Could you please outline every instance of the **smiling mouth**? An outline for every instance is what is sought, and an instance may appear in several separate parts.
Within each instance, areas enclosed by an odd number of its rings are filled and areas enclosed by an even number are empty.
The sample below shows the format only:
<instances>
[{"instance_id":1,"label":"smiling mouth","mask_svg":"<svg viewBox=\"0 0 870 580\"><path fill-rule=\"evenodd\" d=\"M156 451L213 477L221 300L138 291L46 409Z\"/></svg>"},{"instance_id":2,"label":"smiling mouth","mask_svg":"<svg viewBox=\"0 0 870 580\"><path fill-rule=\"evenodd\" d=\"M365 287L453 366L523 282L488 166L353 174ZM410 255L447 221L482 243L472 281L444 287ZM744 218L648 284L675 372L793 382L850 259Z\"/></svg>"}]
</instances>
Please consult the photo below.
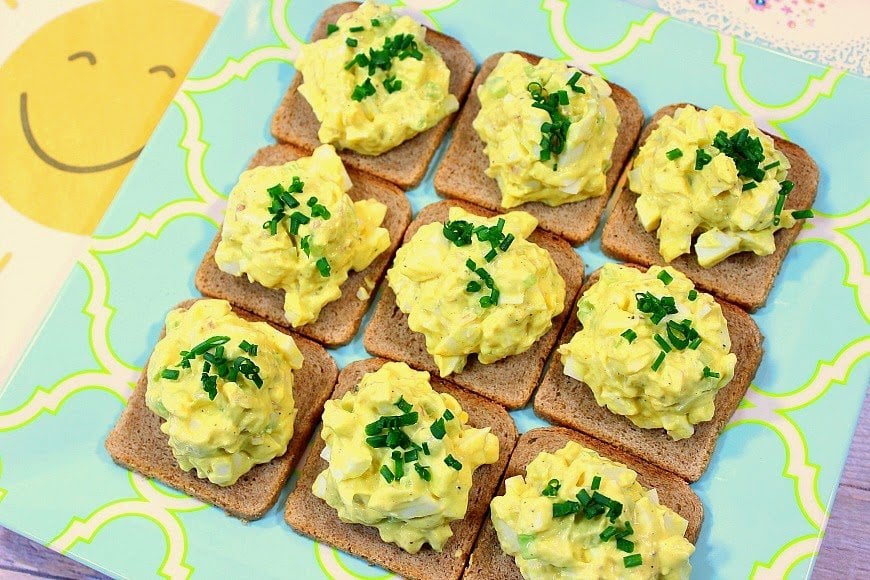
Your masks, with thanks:
<instances>
[{"instance_id":1,"label":"smiling mouth","mask_svg":"<svg viewBox=\"0 0 870 580\"><path fill-rule=\"evenodd\" d=\"M102 164L86 166L74 165L68 164L56 159L48 154L37 142L32 132L29 120L27 104L27 93L23 92L20 96L20 117L22 129L25 137L29 145L35 154L43 161L47 164L62 171L77 173L93 173L108 170L123 165L132 161L138 157L143 148L141 148L117 160Z\"/></svg>"}]
</instances>

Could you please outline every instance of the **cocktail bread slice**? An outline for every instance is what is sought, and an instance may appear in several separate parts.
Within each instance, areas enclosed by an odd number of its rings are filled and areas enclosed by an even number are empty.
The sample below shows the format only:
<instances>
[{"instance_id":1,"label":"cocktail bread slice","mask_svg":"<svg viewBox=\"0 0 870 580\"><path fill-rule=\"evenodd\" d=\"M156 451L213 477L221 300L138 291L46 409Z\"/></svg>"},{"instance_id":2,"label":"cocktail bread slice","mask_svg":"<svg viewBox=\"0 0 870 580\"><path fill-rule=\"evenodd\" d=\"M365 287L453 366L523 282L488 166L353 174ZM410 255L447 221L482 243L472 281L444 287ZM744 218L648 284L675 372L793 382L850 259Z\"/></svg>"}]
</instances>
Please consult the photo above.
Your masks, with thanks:
<instances>
[{"instance_id":1,"label":"cocktail bread slice","mask_svg":"<svg viewBox=\"0 0 870 580\"><path fill-rule=\"evenodd\" d=\"M467 201L494 211L502 211L502 195L496 180L484 174L490 163L484 151L485 145L471 125L482 107L476 91L493 70L503 53L496 53L484 61L459 116L450 145L435 173L434 184L437 192L443 196ZM596 228L610 196L635 144L644 121L644 115L636 99L629 91L614 83L608 83L612 90L612 97L621 115L621 120L611 158L613 163L606 175L606 193L602 196L552 207L540 202L531 202L511 209L527 211L538 219L542 228L561 236L576 246L590 238ZM516 51L531 63L537 63L541 57Z\"/></svg>"},{"instance_id":2,"label":"cocktail bread slice","mask_svg":"<svg viewBox=\"0 0 870 580\"><path fill-rule=\"evenodd\" d=\"M656 488L661 505L669 507L689 522L685 536L692 544L696 541L703 518L703 507L698 497L682 479L597 440L572 430L556 427L533 429L521 435L502 480L517 475L525 475L526 466L541 452L554 452L562 448L570 441L575 441L607 458L624 464L638 473L638 482L646 488ZM480 534L463 577L470 580L521 580L522 577L513 557L503 552L491 520L488 516ZM505 488L503 480L497 495L504 494Z\"/></svg>"},{"instance_id":3,"label":"cocktail bread slice","mask_svg":"<svg viewBox=\"0 0 870 580\"><path fill-rule=\"evenodd\" d=\"M409 554L394 544L382 541L376 528L342 522L334 509L312 493L312 485L317 476L327 467L327 462L319 456L325 445L318 432L294 490L288 498L285 511L285 520L297 532L324 542L409 578L441 580L459 578L466 563L488 508L517 439L516 426L505 410L496 404L466 391L444 380L432 376L431 383L435 391L448 393L454 396L469 416L469 426L479 428L489 427L499 440L499 458L496 463L482 466L475 471L465 518L451 524L453 535L439 554L426 545L417 555ZM367 359L352 363L342 370L332 398L337 399L356 387L364 374L375 371L388 361L381 359Z\"/></svg>"},{"instance_id":4,"label":"cocktail bread slice","mask_svg":"<svg viewBox=\"0 0 870 580\"><path fill-rule=\"evenodd\" d=\"M407 190L417 185L423 177L433 156L454 118L455 113L444 118L433 127L378 156L363 155L348 149L338 152L346 166L370 173L394 183ZM271 128L273 136L279 141L289 143L309 152L314 150L320 143L318 136L320 124L306 99L297 90L302 81L301 73L297 73L292 83L273 118ZM427 28L425 41L440 53L450 72L449 92L455 96L461 104L465 98L473 78L476 67L475 59L456 39ZM312 42L326 37L327 25L332 24L343 14L354 11L360 4L353 2L345 2L328 8L316 24L311 38Z\"/></svg>"},{"instance_id":5,"label":"cocktail bread slice","mask_svg":"<svg viewBox=\"0 0 870 580\"><path fill-rule=\"evenodd\" d=\"M353 200L374 199L387 206L387 212L382 226L390 232L390 246L361 272L350 271L348 278L341 287L341 297L323 308L315 321L292 330L328 346L336 346L348 343L356 333L367 308L374 296L374 288L381 280L411 218L411 208L406 196L393 184L357 171L347 170L354 184L348 194ZM214 256L221 234L219 230L195 275L195 285L204 295L228 300L234 305L254 313L274 324L290 328L284 312L284 290L265 287L250 280L244 275L237 277L218 269ZM248 167L280 165L308 154L289 145L272 145L258 150ZM363 298L357 296L361 290Z\"/></svg>"},{"instance_id":6,"label":"cocktail bread slice","mask_svg":"<svg viewBox=\"0 0 870 580\"><path fill-rule=\"evenodd\" d=\"M779 230L774 234L776 250L768 256L758 256L751 252L743 252L732 256L710 268L700 267L694 252L676 258L670 265L686 274L699 288L752 311L764 305L789 248L799 233L803 220L799 220L793 228ZM639 221L635 205L638 196L628 189L626 180L616 195L612 211L604 226L601 243L603 251L614 258L646 265L665 265L659 251L659 243L655 232L646 232ZM809 209L815 200L819 182L819 169L815 162L802 147L771 134L776 148L786 156L791 164L788 177L795 185L785 204L786 210ZM656 112L642 133L640 140L641 146L664 115L673 116L676 110L686 104L673 104L665 107Z\"/></svg>"},{"instance_id":7,"label":"cocktail bread slice","mask_svg":"<svg viewBox=\"0 0 870 580\"><path fill-rule=\"evenodd\" d=\"M763 338L756 324L744 310L724 300L717 299L727 323L731 342L731 350L737 357L733 380L716 394L713 419L696 425L692 437L677 441L672 440L663 429L646 429L635 426L630 420L598 405L591 390L586 384L565 375L561 355L555 353L543 381L535 397L534 408L538 415L554 423L561 424L586 433L611 445L623 452L629 453L691 481L697 481L707 468L718 436L738 406L757 370L763 353L762 344ZM560 338L559 344L568 343L580 327L575 308ZM585 281L581 295L598 280L597 270ZM626 264L642 270L647 268L630 264Z\"/></svg>"},{"instance_id":8,"label":"cocktail bread slice","mask_svg":"<svg viewBox=\"0 0 870 580\"><path fill-rule=\"evenodd\" d=\"M491 364L480 364L475 355L469 356L465 369L460 373L451 375L448 379L464 388L493 400L510 409L522 407L527 403L539 381L544 365L573 304L582 282L584 266L582 260L565 241L549 233L537 230L528 239L534 243L549 251L566 285L565 307L562 313L552 319L552 328L522 354L511 356ZM408 325L408 316L398 308L394 291L384 283L381 296L364 335L364 346L369 353L393 360L404 361L411 366L438 375L438 370L431 355L427 352L424 335L411 330ZM422 209L405 233L405 243L425 224L446 220L450 206L461 207L477 215L489 217L494 213L462 202L445 201L432 204Z\"/></svg>"},{"instance_id":9,"label":"cocktail bread slice","mask_svg":"<svg viewBox=\"0 0 870 580\"><path fill-rule=\"evenodd\" d=\"M293 435L284 454L268 463L256 465L233 485L222 487L197 477L194 470L186 472L180 468L168 445L168 436L159 429L163 420L145 405L147 382L147 362L136 387L118 421L106 439L105 446L114 461L122 466L154 479L223 510L228 514L244 520L260 519L275 503L294 466L306 447L336 380L338 373L335 363L321 345L293 334L294 341L304 356L303 367L294 372L294 399L297 410ZM236 314L249 321L263 321L251 313L234 308ZM175 308L189 308L196 300L187 300ZM288 333L285 329L276 327L280 332ZM165 336L165 327L160 336Z\"/></svg>"}]
</instances>

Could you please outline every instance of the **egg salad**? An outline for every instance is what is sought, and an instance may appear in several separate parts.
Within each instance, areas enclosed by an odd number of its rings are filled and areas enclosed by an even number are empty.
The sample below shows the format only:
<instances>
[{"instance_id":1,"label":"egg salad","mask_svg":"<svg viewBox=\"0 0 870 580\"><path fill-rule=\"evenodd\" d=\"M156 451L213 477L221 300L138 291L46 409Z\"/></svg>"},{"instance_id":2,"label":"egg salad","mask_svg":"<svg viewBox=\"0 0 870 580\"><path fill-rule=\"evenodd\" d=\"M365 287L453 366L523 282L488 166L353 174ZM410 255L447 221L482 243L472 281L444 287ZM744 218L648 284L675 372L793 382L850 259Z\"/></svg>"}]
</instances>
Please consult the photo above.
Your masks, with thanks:
<instances>
[{"instance_id":1,"label":"egg salad","mask_svg":"<svg viewBox=\"0 0 870 580\"><path fill-rule=\"evenodd\" d=\"M181 469L188 471L195 468L197 476L221 486L230 486L257 464L266 463L285 453L294 430L294 371L302 368L303 356L292 339L263 322L249 322L235 315L226 301L205 299L193 303L189 308L172 310L166 318L166 334L157 344L148 364L146 406L163 419L160 429L169 437L169 445Z\"/></svg>"},{"instance_id":2,"label":"egg salad","mask_svg":"<svg viewBox=\"0 0 870 580\"><path fill-rule=\"evenodd\" d=\"M663 428L673 440L688 439L694 432L694 425L713 418L715 394L733 379L736 355L730 352L731 343L727 323L717 302L709 294L697 292L689 279L675 269L653 266L646 273L627 266L607 264L600 271L600 279L584 293L576 306L582 327L567 344L559 348L565 374L588 385L598 404L644 428Z\"/></svg>"},{"instance_id":3,"label":"egg salad","mask_svg":"<svg viewBox=\"0 0 870 580\"><path fill-rule=\"evenodd\" d=\"M321 125L318 135L320 141L368 155L379 155L437 124L442 119L458 109L458 101L449 91L450 72L439 53L425 42L426 29L409 17L395 15L390 7L367 0L354 12L342 15L335 24L329 25L327 38L303 46L295 65L305 79L298 90L309 103Z\"/></svg>"},{"instance_id":4,"label":"egg salad","mask_svg":"<svg viewBox=\"0 0 870 580\"><path fill-rule=\"evenodd\" d=\"M491 503L491 518L503 551L513 556L524 579L624 578L677 580L690 578L691 566L688 560L695 548L684 536L688 522L669 508L660 504L655 490L646 490L637 481L637 473L624 465L603 457L572 441L554 453L542 452L527 465L525 477L518 475L505 480L505 495L495 497Z\"/></svg>"},{"instance_id":5,"label":"egg salad","mask_svg":"<svg viewBox=\"0 0 870 580\"><path fill-rule=\"evenodd\" d=\"M476 353L479 363L488 364L508 356L523 353L552 326L551 319L562 312L566 295L565 284L549 252L526 239L537 226L537 220L525 212L513 212L491 218L483 218L456 207L450 207L448 221L423 225L398 252L387 277L390 288L395 292L397 305L407 315L410 329L425 335L427 351L432 355L442 377L463 371L469 354Z\"/></svg>"},{"instance_id":6,"label":"egg salad","mask_svg":"<svg viewBox=\"0 0 870 580\"><path fill-rule=\"evenodd\" d=\"M621 118L607 83L598 77L586 75L562 62L543 59L535 66L516 53L505 53L477 92L482 107L472 125L482 140L490 163L485 173L496 180L502 193L502 206L508 209L534 200L553 206L603 195L606 191L606 173L612 165L611 156Z\"/></svg>"},{"instance_id":7,"label":"egg salad","mask_svg":"<svg viewBox=\"0 0 870 580\"><path fill-rule=\"evenodd\" d=\"M673 116L664 116L639 150L628 179L630 189L637 194L636 208L640 222L648 232L657 231L660 254L668 262L691 251L692 237L698 234L694 246L699 265L708 268L739 252L749 251L762 256L771 254L775 248L774 231L794 226L796 219L812 217L812 210L783 211L783 205L794 184L786 178L790 165L788 158L775 148L772 138L760 131L749 117L717 106L705 111L689 106L679 108Z\"/></svg>"},{"instance_id":8,"label":"egg salad","mask_svg":"<svg viewBox=\"0 0 870 580\"><path fill-rule=\"evenodd\" d=\"M341 297L341 286L347 279L349 270L362 271L390 245L389 232L381 226L386 214L386 205L374 200L353 201L346 193L353 185L333 146L324 145L317 148L312 155L280 166L259 167L243 172L228 198L225 221L214 259L221 270L235 276L246 275L250 281L285 292L284 311L287 321L295 328L316 320L323 306Z\"/></svg>"},{"instance_id":9,"label":"egg salad","mask_svg":"<svg viewBox=\"0 0 870 580\"><path fill-rule=\"evenodd\" d=\"M434 391L429 382L429 373L411 370L405 363L386 363L377 371L365 374L354 391L348 392L340 399L327 401L323 417L322 436L326 444L321 456L330 464L313 482L313 493L335 509L342 521L376 527L383 541L394 543L409 553L417 553L426 542L439 553L452 534L450 523L465 516L474 471L481 465L496 463L499 455L499 440L488 428L478 429L467 426L468 415L451 395Z\"/></svg>"}]
</instances>

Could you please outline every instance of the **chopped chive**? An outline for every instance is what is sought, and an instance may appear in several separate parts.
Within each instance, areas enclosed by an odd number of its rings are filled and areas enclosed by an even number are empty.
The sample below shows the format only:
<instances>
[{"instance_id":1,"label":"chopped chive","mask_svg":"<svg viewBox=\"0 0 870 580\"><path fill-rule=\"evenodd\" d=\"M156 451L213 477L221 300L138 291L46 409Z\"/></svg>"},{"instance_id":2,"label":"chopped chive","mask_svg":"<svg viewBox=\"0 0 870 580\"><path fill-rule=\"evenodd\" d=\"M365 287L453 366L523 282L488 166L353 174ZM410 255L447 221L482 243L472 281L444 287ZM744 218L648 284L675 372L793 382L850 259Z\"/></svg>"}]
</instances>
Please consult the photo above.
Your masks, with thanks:
<instances>
[{"instance_id":1,"label":"chopped chive","mask_svg":"<svg viewBox=\"0 0 870 580\"><path fill-rule=\"evenodd\" d=\"M433 436L437 439L443 439L446 433L445 423L443 418L439 418L431 425L430 430ZM425 447L424 450L425 453Z\"/></svg>"},{"instance_id":2,"label":"chopped chive","mask_svg":"<svg viewBox=\"0 0 870 580\"><path fill-rule=\"evenodd\" d=\"M631 329L627 329L620 335L628 341L628 343L632 343L637 337L637 336L636 332Z\"/></svg>"},{"instance_id":3,"label":"chopped chive","mask_svg":"<svg viewBox=\"0 0 870 580\"><path fill-rule=\"evenodd\" d=\"M592 497L592 501L602 506L609 507L611 503L611 499L597 491L593 491Z\"/></svg>"},{"instance_id":4,"label":"chopped chive","mask_svg":"<svg viewBox=\"0 0 870 580\"><path fill-rule=\"evenodd\" d=\"M560 517L580 512L580 504L572 501L565 501L567 502L555 503L552 506L552 513L553 517Z\"/></svg>"},{"instance_id":5,"label":"chopped chive","mask_svg":"<svg viewBox=\"0 0 870 580\"><path fill-rule=\"evenodd\" d=\"M720 378L720 373L712 371L709 367L705 366L703 370L703 376L706 378Z\"/></svg>"},{"instance_id":6,"label":"chopped chive","mask_svg":"<svg viewBox=\"0 0 870 580\"><path fill-rule=\"evenodd\" d=\"M786 195L781 193L778 197L776 205L774 211L773 225L778 226L781 220L780 216L784 206Z\"/></svg>"},{"instance_id":7,"label":"chopped chive","mask_svg":"<svg viewBox=\"0 0 870 580\"><path fill-rule=\"evenodd\" d=\"M475 293L481 290L481 285L479 282L475 281L469 281L466 286L466 291L471 293Z\"/></svg>"},{"instance_id":8,"label":"chopped chive","mask_svg":"<svg viewBox=\"0 0 870 580\"><path fill-rule=\"evenodd\" d=\"M689 291L688 296L688 300L693 301L697 299L698 294L696 290L693 289Z\"/></svg>"},{"instance_id":9,"label":"chopped chive","mask_svg":"<svg viewBox=\"0 0 870 580\"><path fill-rule=\"evenodd\" d=\"M565 106L569 104L569 100L567 92L563 90L557 92L559 103L561 106Z\"/></svg>"},{"instance_id":10,"label":"chopped chive","mask_svg":"<svg viewBox=\"0 0 870 580\"><path fill-rule=\"evenodd\" d=\"M698 337L689 344L688 347L692 350L697 350L702 341L701 337Z\"/></svg>"},{"instance_id":11,"label":"chopped chive","mask_svg":"<svg viewBox=\"0 0 870 580\"><path fill-rule=\"evenodd\" d=\"M411 404L404 400L403 396L400 396L399 400L398 400L393 404L405 413L409 413L412 408Z\"/></svg>"},{"instance_id":12,"label":"chopped chive","mask_svg":"<svg viewBox=\"0 0 870 580\"><path fill-rule=\"evenodd\" d=\"M663 352L662 354L666 353L671 351L671 347L665 339L658 334L655 334L653 338L658 343L661 348ZM652 369L655 370L657 369Z\"/></svg>"},{"instance_id":13,"label":"chopped chive","mask_svg":"<svg viewBox=\"0 0 870 580\"><path fill-rule=\"evenodd\" d=\"M421 448L422 446L423 453L426 455L430 455L430 451L429 449L428 442L423 442Z\"/></svg>"},{"instance_id":14,"label":"chopped chive","mask_svg":"<svg viewBox=\"0 0 870 580\"><path fill-rule=\"evenodd\" d=\"M354 38L348 37L345 41L346 45L350 47L355 47L358 45L358 41Z\"/></svg>"},{"instance_id":15,"label":"chopped chive","mask_svg":"<svg viewBox=\"0 0 870 580\"><path fill-rule=\"evenodd\" d=\"M370 20L373 27L379 27L381 24L380 20L374 18Z\"/></svg>"},{"instance_id":16,"label":"chopped chive","mask_svg":"<svg viewBox=\"0 0 870 580\"><path fill-rule=\"evenodd\" d=\"M634 549L634 543L628 540L623 538L618 538L616 542L617 549L624 552L632 552Z\"/></svg>"},{"instance_id":17,"label":"chopped chive","mask_svg":"<svg viewBox=\"0 0 870 580\"><path fill-rule=\"evenodd\" d=\"M804 210L798 210L792 212L792 217L796 219L806 219L813 218L815 213L810 209L806 209Z\"/></svg>"},{"instance_id":18,"label":"chopped chive","mask_svg":"<svg viewBox=\"0 0 870 580\"><path fill-rule=\"evenodd\" d=\"M162 378L172 380L177 380L180 375L180 371L173 369L167 369L162 370L161 376Z\"/></svg>"},{"instance_id":19,"label":"chopped chive","mask_svg":"<svg viewBox=\"0 0 870 580\"><path fill-rule=\"evenodd\" d=\"M497 251L495 249L491 249L485 256L485 261L489 263L493 261L497 255Z\"/></svg>"},{"instance_id":20,"label":"chopped chive","mask_svg":"<svg viewBox=\"0 0 870 580\"><path fill-rule=\"evenodd\" d=\"M742 187L742 191L749 191L754 189L758 187L758 183L753 181L752 181L745 183Z\"/></svg>"},{"instance_id":21,"label":"chopped chive","mask_svg":"<svg viewBox=\"0 0 870 580\"><path fill-rule=\"evenodd\" d=\"M712 161L712 156L704 151L703 149L699 148L696 151L696 158L694 167L696 171L700 170Z\"/></svg>"},{"instance_id":22,"label":"chopped chive","mask_svg":"<svg viewBox=\"0 0 870 580\"><path fill-rule=\"evenodd\" d=\"M404 463L412 463L418 460L418 452L415 448L411 450L404 453Z\"/></svg>"},{"instance_id":23,"label":"chopped chive","mask_svg":"<svg viewBox=\"0 0 870 580\"><path fill-rule=\"evenodd\" d=\"M504 252L508 250L515 238L513 234L508 233L503 240L499 246L499 249Z\"/></svg>"},{"instance_id":24,"label":"chopped chive","mask_svg":"<svg viewBox=\"0 0 870 580\"><path fill-rule=\"evenodd\" d=\"M300 242L300 246L303 251L306 255L310 257L310 241L311 235L306 235L301 238Z\"/></svg>"},{"instance_id":25,"label":"chopped chive","mask_svg":"<svg viewBox=\"0 0 870 580\"><path fill-rule=\"evenodd\" d=\"M658 356L655 360L651 366L651 367L653 371L657 371L664 361L665 357L665 352L660 352Z\"/></svg>"},{"instance_id":26,"label":"chopped chive","mask_svg":"<svg viewBox=\"0 0 870 580\"><path fill-rule=\"evenodd\" d=\"M446 409L443 415L443 418L447 421L454 419L454 414L449 410L451 409Z\"/></svg>"},{"instance_id":27,"label":"chopped chive","mask_svg":"<svg viewBox=\"0 0 870 580\"><path fill-rule=\"evenodd\" d=\"M780 183L780 189L779 194L785 196L789 195L794 188L794 183L789 180L785 180Z\"/></svg>"},{"instance_id":28,"label":"chopped chive","mask_svg":"<svg viewBox=\"0 0 870 580\"><path fill-rule=\"evenodd\" d=\"M395 478L391 470L386 465L382 465L380 469L380 473L384 479L388 484L393 482Z\"/></svg>"},{"instance_id":29,"label":"chopped chive","mask_svg":"<svg viewBox=\"0 0 870 580\"><path fill-rule=\"evenodd\" d=\"M350 33L351 32L361 32L365 30L363 26L356 26L354 27L349 28Z\"/></svg>"},{"instance_id":30,"label":"chopped chive","mask_svg":"<svg viewBox=\"0 0 870 580\"><path fill-rule=\"evenodd\" d=\"M642 564L642 554L633 554L623 558L624 564L626 568L636 567Z\"/></svg>"},{"instance_id":31,"label":"chopped chive","mask_svg":"<svg viewBox=\"0 0 870 580\"><path fill-rule=\"evenodd\" d=\"M339 30L339 27L336 25L331 23L327 25L327 36L328 36L335 32Z\"/></svg>"},{"instance_id":32,"label":"chopped chive","mask_svg":"<svg viewBox=\"0 0 870 580\"><path fill-rule=\"evenodd\" d=\"M603 541L608 541L614 537L617 531L616 527L611 525L606 527L599 535L599 538Z\"/></svg>"},{"instance_id":33,"label":"chopped chive","mask_svg":"<svg viewBox=\"0 0 870 580\"><path fill-rule=\"evenodd\" d=\"M673 277L665 270L662 270L657 276L658 279L663 282L663 284L667 286L673 281Z\"/></svg>"},{"instance_id":34,"label":"chopped chive","mask_svg":"<svg viewBox=\"0 0 870 580\"><path fill-rule=\"evenodd\" d=\"M682 150L678 148L674 148L666 153L666 156L668 160L675 160L683 156Z\"/></svg>"},{"instance_id":35,"label":"chopped chive","mask_svg":"<svg viewBox=\"0 0 870 580\"><path fill-rule=\"evenodd\" d=\"M623 510L623 504L618 501L612 500L610 504L610 508L608 516L611 522L615 522L618 517L620 516ZM626 521L626 525L630 528L630 523Z\"/></svg>"},{"instance_id":36,"label":"chopped chive","mask_svg":"<svg viewBox=\"0 0 870 580\"><path fill-rule=\"evenodd\" d=\"M587 506L592 500L591 496L588 493L585 489L581 489L576 495L578 500L583 506Z\"/></svg>"},{"instance_id":37,"label":"chopped chive","mask_svg":"<svg viewBox=\"0 0 870 580\"><path fill-rule=\"evenodd\" d=\"M591 487L592 490L598 490L600 486L601 481L601 477L597 475L595 476L594 476L590 487Z\"/></svg>"},{"instance_id":38,"label":"chopped chive","mask_svg":"<svg viewBox=\"0 0 870 580\"><path fill-rule=\"evenodd\" d=\"M492 306L493 304L491 299L490 296L484 296L479 299L479 303L482 308L488 308Z\"/></svg>"},{"instance_id":39,"label":"chopped chive","mask_svg":"<svg viewBox=\"0 0 870 580\"><path fill-rule=\"evenodd\" d=\"M476 271L477 267L476 263L471 259L469 257L466 262L466 267L472 271Z\"/></svg>"},{"instance_id":40,"label":"chopped chive","mask_svg":"<svg viewBox=\"0 0 870 580\"><path fill-rule=\"evenodd\" d=\"M431 477L430 468L426 466L422 466L418 463L414 463L414 467L419 476L425 481L430 481Z\"/></svg>"},{"instance_id":41,"label":"chopped chive","mask_svg":"<svg viewBox=\"0 0 870 580\"><path fill-rule=\"evenodd\" d=\"M400 480L404 474L404 465L403 454L399 451L394 451L392 455L394 462L394 468L395 476L396 480Z\"/></svg>"},{"instance_id":42,"label":"chopped chive","mask_svg":"<svg viewBox=\"0 0 870 580\"><path fill-rule=\"evenodd\" d=\"M567 84L570 85L575 85L577 81L579 81L581 77L581 73L579 71L575 71L575 72L569 80Z\"/></svg>"},{"instance_id":43,"label":"chopped chive","mask_svg":"<svg viewBox=\"0 0 870 580\"><path fill-rule=\"evenodd\" d=\"M541 496L552 497L556 496L561 485L558 479L551 479L548 483L546 487L541 492Z\"/></svg>"},{"instance_id":44,"label":"chopped chive","mask_svg":"<svg viewBox=\"0 0 870 580\"><path fill-rule=\"evenodd\" d=\"M780 161L776 161L771 163L763 167L764 172L769 170L779 166L780 165Z\"/></svg>"},{"instance_id":45,"label":"chopped chive","mask_svg":"<svg viewBox=\"0 0 870 580\"><path fill-rule=\"evenodd\" d=\"M381 418L373 422L366 425L364 429L366 435L371 436L378 435L384 427L383 418L382 416Z\"/></svg>"},{"instance_id":46,"label":"chopped chive","mask_svg":"<svg viewBox=\"0 0 870 580\"><path fill-rule=\"evenodd\" d=\"M462 469L462 464L451 455L453 454L449 454L444 460L444 463L453 469L458 471Z\"/></svg>"},{"instance_id":47,"label":"chopped chive","mask_svg":"<svg viewBox=\"0 0 870 580\"><path fill-rule=\"evenodd\" d=\"M316 265L317 268L322 277L329 277L331 273L331 268L327 258L322 257L317 260Z\"/></svg>"}]
</instances>

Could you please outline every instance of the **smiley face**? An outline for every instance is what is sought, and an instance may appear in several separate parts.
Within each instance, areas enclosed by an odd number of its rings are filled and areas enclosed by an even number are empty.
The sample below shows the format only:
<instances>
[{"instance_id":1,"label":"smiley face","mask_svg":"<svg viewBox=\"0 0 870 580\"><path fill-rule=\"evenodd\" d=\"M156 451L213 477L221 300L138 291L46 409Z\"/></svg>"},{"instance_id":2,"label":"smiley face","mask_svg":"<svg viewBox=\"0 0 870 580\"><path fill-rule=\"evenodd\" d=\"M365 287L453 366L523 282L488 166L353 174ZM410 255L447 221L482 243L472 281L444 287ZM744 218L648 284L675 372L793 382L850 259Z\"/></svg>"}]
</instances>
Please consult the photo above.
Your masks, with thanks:
<instances>
[{"instance_id":1,"label":"smiley face","mask_svg":"<svg viewBox=\"0 0 870 580\"><path fill-rule=\"evenodd\" d=\"M50 228L86 235L92 232L217 21L216 16L200 8L178 0L101 0L69 12L46 24L28 39L0 67L0 141L3 151L0 157L0 195L20 213Z\"/></svg>"}]
</instances>

